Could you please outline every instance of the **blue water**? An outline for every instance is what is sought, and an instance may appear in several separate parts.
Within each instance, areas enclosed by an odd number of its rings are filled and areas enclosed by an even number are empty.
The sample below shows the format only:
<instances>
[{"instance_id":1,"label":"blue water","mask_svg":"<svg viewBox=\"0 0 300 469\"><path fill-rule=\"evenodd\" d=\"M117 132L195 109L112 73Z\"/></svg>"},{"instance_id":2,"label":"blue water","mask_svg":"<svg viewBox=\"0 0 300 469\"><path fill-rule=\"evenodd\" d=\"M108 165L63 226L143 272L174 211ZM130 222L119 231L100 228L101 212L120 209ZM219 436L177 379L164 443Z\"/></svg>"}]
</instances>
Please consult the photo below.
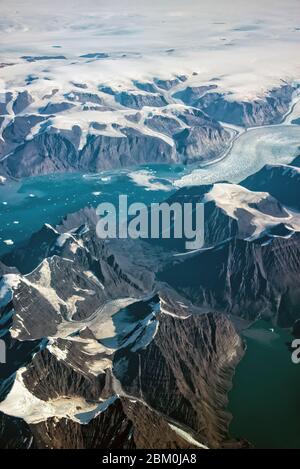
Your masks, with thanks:
<instances>
[{"instance_id":1,"label":"blue water","mask_svg":"<svg viewBox=\"0 0 300 469\"><path fill-rule=\"evenodd\" d=\"M169 166L158 165L154 166L139 167L138 170L152 171L153 181L165 186L167 190L149 190L149 188L138 185L129 177L127 172L116 171L90 175L80 174L61 174L27 178L19 182L10 182L0 187L0 255L12 249L13 245L8 245L3 241L10 240L16 245L24 240L41 228L44 223L48 223L54 225L59 223L66 214L75 212L86 206L95 207L102 202L112 202L116 204L120 194L128 194L128 203L137 202L143 202L147 204L163 200L170 196L175 189L171 187L172 180L184 174L186 170L181 166Z\"/></svg>"},{"instance_id":2,"label":"blue water","mask_svg":"<svg viewBox=\"0 0 300 469\"><path fill-rule=\"evenodd\" d=\"M15 245L24 241L45 223L58 224L65 215L77 211L86 206L96 207L100 202L110 202L117 204L118 195L127 194L129 203L138 201L148 204L166 199L177 189L171 183L184 177L183 184L207 184L222 180L237 182L258 170L267 163L290 163L299 152L300 140L300 126L276 126L267 128L254 129L245 133L236 141L227 157L222 161L211 166L193 171L193 167L185 168L181 166L155 165L141 167L129 171L115 171L92 175L76 174L64 174L27 178L20 182L10 182L0 187L0 255L12 249L12 245L5 244L4 240L12 240ZM234 416L230 429L231 436L246 438L258 447L300 447L297 417L299 413L298 397L299 391L298 368L290 362L290 356L285 342L291 338L277 328L274 335L265 324L259 323L245 333L247 344L247 352L237 369L230 398L229 408ZM150 188L140 179L139 185L130 178L129 172L151 171L153 183L160 183ZM268 340L270 335L274 341L261 341L261 332Z\"/></svg>"},{"instance_id":3,"label":"blue water","mask_svg":"<svg viewBox=\"0 0 300 469\"><path fill-rule=\"evenodd\" d=\"M188 167L177 165L154 165L142 166L126 171L117 170L93 175L75 174L64 174L44 176L24 179L22 182L8 183L0 187L0 255L13 248L3 242L9 240L16 244L22 242L41 227L44 223L57 224L66 214L75 212L86 206L96 207L100 202L111 202L116 204L118 196L127 193L130 203L134 201L147 203L158 202L167 198L176 189L171 185L176 180L178 185L209 184L219 181L237 182L259 170L267 163L279 163L288 164L299 154L300 140L300 126L286 125L279 125L252 129L240 135L234 143L230 151L223 160L207 167L199 168L196 164ZM154 190L138 185L129 177L129 173L141 171L150 171L159 184ZM162 184L167 190L161 190ZM101 195L95 195L99 191Z\"/></svg>"},{"instance_id":4,"label":"blue water","mask_svg":"<svg viewBox=\"0 0 300 469\"><path fill-rule=\"evenodd\" d=\"M244 357L238 366L233 381L233 388L229 396L229 409L234 416L230 426L230 435L239 438L245 438L257 448L300 448L300 435L299 426L300 404L299 398L300 390L300 365L293 364L290 351L287 345L293 339L289 332L273 326L262 319L243 332L243 336L247 344L247 349Z\"/></svg>"}]
</instances>

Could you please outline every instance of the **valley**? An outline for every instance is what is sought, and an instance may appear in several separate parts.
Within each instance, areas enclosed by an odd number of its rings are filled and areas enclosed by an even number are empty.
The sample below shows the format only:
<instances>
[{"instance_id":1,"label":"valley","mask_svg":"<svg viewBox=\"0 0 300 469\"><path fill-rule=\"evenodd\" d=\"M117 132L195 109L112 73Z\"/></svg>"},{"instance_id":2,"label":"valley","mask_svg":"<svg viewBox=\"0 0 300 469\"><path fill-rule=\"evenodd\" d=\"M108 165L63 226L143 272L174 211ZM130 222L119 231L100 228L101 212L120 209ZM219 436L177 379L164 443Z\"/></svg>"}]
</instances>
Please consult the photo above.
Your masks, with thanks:
<instances>
[{"instance_id":1,"label":"valley","mask_svg":"<svg viewBox=\"0 0 300 469\"><path fill-rule=\"evenodd\" d=\"M104 462L137 464L135 449L164 450L176 465L176 450L192 450L204 456L207 449L299 448L299 366L292 359L292 340L299 337L300 313L300 125L299 6L297 0L244 1L178 1L88 0L84 3L73 0L42 2L3 2L1 13L0 115L0 449L48 449L93 449L109 451L110 458ZM99 233L99 204L105 216L116 213L124 222L122 234L105 238ZM169 207L168 220L153 223L151 205L163 202ZM201 205L201 217L191 226L196 204ZM121 196L127 200L126 209L118 211ZM135 235L149 227L152 237ZM130 450L132 457L120 456L118 450ZM127 236L132 224L135 236Z\"/></svg>"}]
</instances>

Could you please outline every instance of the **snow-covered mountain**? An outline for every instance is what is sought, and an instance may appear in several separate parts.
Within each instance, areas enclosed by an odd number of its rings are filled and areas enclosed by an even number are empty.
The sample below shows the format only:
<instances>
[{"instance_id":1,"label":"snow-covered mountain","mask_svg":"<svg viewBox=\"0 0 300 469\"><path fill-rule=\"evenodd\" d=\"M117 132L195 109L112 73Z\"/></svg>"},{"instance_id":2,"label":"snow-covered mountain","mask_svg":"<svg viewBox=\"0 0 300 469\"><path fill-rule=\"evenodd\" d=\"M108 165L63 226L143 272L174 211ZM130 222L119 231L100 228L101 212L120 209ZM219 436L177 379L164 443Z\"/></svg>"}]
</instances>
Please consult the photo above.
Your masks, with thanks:
<instances>
[{"instance_id":1,"label":"snow-covered mountain","mask_svg":"<svg viewBox=\"0 0 300 469\"><path fill-rule=\"evenodd\" d=\"M0 103L0 186L10 197L0 204L9 220L2 225L22 230L22 220L10 217L15 208L14 199L21 200L18 209L39 204L40 198L18 186L15 180L44 174L85 172L83 181L99 172L134 167L125 177L154 197L154 191L165 194L169 203L204 203L204 247L187 252L184 239L99 239L96 233L97 213L91 206L70 213L64 177L60 197L65 216L57 226L48 223L21 243L11 235L2 238L8 251L0 259L0 338L6 346L6 363L0 363L0 448L208 449L213 448L251 448L251 442L231 437L228 400L237 366L247 353L243 333L255 320L266 320L271 335L276 327L299 332L300 310L300 209L299 200L300 156L291 161L297 154L299 138L299 0L273 1L213 0L160 1L104 0L27 1L13 0L1 6ZM179 179L165 179L144 165L157 164L173 168ZM109 175L100 178L107 196L114 192ZM91 188L94 206L102 198L102 188ZM44 212L57 201L48 196ZM42 182L49 178L41 178L40 197L46 199ZM119 182L126 194L133 187Z\"/></svg>"},{"instance_id":2,"label":"snow-covered mountain","mask_svg":"<svg viewBox=\"0 0 300 469\"><path fill-rule=\"evenodd\" d=\"M230 418L225 412L226 392L229 388L234 367L243 354L242 342L228 319L223 315L211 313L206 314L166 287L154 293L145 264L140 280L130 281L131 273L127 262L127 269L120 268L112 254L106 259L105 248L99 248L92 234L86 230L60 235L52 228L46 227L38 234L40 245L31 242L27 248L30 254L34 248L38 259L42 249L47 245L46 257L30 274L6 273L1 279L1 334L9 346L10 368L1 380L1 446L72 447L156 447L158 443L150 429L156 427L167 428L158 446L165 447L176 446L201 448L219 446L228 441L227 430ZM7 428L16 425L21 437L12 443L8 437ZM17 350L22 351L23 362L10 362ZM197 357L185 356L189 348L198 350ZM64 436L56 429L65 428ZM213 366L215 374L207 373ZM211 413L215 414L213 423L210 418ZM74 260L68 258L71 252Z\"/></svg>"},{"instance_id":3,"label":"snow-covered mountain","mask_svg":"<svg viewBox=\"0 0 300 469\"><path fill-rule=\"evenodd\" d=\"M28 14L29 6L15 0L16 10L3 6L0 28L4 40L0 61L0 183L11 177L16 178L46 173L72 171L93 171L132 166L145 163L208 163L224 155L236 133L235 126L249 127L279 123L289 110L297 92L299 80L298 52L299 30L296 18L297 0L289 0L287 7L279 3L271 11L259 2L247 3L237 0L235 7L221 5L222 18L220 22L219 0L209 3L188 1L183 12L179 1L156 3L149 8L147 2L133 3L129 0L121 7L120 2L88 1L89 7L74 0L68 0L62 5L53 1L46 12L44 4L31 0L35 14Z\"/></svg>"},{"instance_id":4,"label":"snow-covered mountain","mask_svg":"<svg viewBox=\"0 0 300 469\"><path fill-rule=\"evenodd\" d=\"M132 166L144 163L162 163L204 161L216 158L224 151L232 136L232 132L197 109L176 101L165 89L164 82L159 80L158 84L152 83L153 91L148 92L137 88L147 84L133 84L131 90L108 89L99 85L97 92L91 92L78 88L78 84L71 86L70 91L53 89L41 97L30 93L30 88L20 92L6 94L7 103L2 105L2 138L0 147L1 173L8 177L18 177L55 172L82 170L91 171Z\"/></svg>"},{"instance_id":5,"label":"snow-covered mountain","mask_svg":"<svg viewBox=\"0 0 300 469\"><path fill-rule=\"evenodd\" d=\"M267 95L248 103L231 101L231 97L215 92L217 85L194 87L188 85L190 79L186 76L179 76L169 80L155 79L148 82L133 82L131 88L122 89L98 85L97 89L89 90L87 84L69 83L66 89L53 88L50 81L47 88L31 87L30 83L16 91L5 93L5 101L1 105L0 172L4 178L18 178L40 174L71 171L95 171L125 167L148 163L206 163L217 159L225 153L235 134L234 130L226 127L226 123L247 126L280 122L288 110L297 86L285 84L273 90ZM221 100L222 111L219 109Z\"/></svg>"},{"instance_id":6,"label":"snow-covered mountain","mask_svg":"<svg viewBox=\"0 0 300 469\"><path fill-rule=\"evenodd\" d=\"M206 244L202 250L188 253L182 251L182 246L170 240L99 240L95 233L96 216L92 208L67 216L58 227L46 225L27 242L2 258L0 291L1 335L8 347L8 362L1 376L0 440L3 447L76 448L103 447L112 448L177 447L210 448L247 446L248 442L231 440L227 432L231 416L226 412L227 396L235 368L243 355L245 348L238 332L250 322L261 316L283 327L291 327L299 318L299 212L282 204L267 192L254 192L241 185L217 183L210 186L198 186L181 189L169 198L171 202L203 200L206 211ZM282 165L282 177L288 177L295 166ZM251 177L252 184L261 184L261 171ZM158 443L155 428L161 428L163 432Z\"/></svg>"}]
</instances>

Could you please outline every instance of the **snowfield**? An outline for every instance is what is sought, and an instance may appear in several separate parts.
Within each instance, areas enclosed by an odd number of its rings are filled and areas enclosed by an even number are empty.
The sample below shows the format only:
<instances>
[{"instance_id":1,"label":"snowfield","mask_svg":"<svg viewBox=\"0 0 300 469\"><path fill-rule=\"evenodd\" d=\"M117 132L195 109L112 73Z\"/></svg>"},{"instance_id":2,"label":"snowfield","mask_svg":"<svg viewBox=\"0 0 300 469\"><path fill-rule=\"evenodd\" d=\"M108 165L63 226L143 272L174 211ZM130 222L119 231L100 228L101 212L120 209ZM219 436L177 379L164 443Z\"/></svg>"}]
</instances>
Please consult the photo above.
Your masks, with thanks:
<instances>
[{"instance_id":1,"label":"snowfield","mask_svg":"<svg viewBox=\"0 0 300 469\"><path fill-rule=\"evenodd\" d=\"M298 0L289 0L282 2L275 0L246 2L242 0L186 1L183 9L180 0L155 1L150 3L144 0L140 2L114 0L110 2L89 0L83 3L76 0L52 1L50 10L48 2L32 0L25 3L19 0L2 5L0 30L2 34L1 71L0 78L6 83L6 87L20 89L24 87L24 79L31 79L30 88L43 94L51 93L53 89L73 91L73 83L96 90L100 83L126 90L132 86L132 80L151 80L157 76L169 79L171 74L182 74L193 75L194 85L213 79L218 80L218 86L235 94L232 96L250 100L284 80L299 79L299 43Z\"/></svg>"}]
</instances>

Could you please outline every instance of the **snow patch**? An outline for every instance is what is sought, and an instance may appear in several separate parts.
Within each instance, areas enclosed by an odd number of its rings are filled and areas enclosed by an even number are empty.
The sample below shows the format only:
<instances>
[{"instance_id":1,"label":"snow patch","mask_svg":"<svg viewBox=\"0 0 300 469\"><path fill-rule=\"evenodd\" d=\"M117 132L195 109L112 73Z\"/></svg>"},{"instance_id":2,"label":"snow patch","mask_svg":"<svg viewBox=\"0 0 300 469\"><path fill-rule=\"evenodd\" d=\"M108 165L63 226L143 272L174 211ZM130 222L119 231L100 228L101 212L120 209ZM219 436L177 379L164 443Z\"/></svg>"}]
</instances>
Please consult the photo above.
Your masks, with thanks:
<instances>
[{"instance_id":1,"label":"snow patch","mask_svg":"<svg viewBox=\"0 0 300 469\"><path fill-rule=\"evenodd\" d=\"M271 228L281 223L289 224L295 231L300 231L300 221L299 214L293 213L284 207L283 208L288 215L285 217L278 217L262 212L251 205L259 204L263 200L269 198L270 194L266 192L254 192L238 185L223 183L215 183L213 187L204 197L202 201L205 202L214 201L218 207L225 211L230 217L238 220L237 210L240 209L244 210L252 216L251 223L255 228L255 232L251 235L251 239L254 239L260 236ZM300 168L293 168L286 166L288 171L295 169L298 174Z\"/></svg>"},{"instance_id":2,"label":"snow patch","mask_svg":"<svg viewBox=\"0 0 300 469\"><path fill-rule=\"evenodd\" d=\"M18 286L20 282L20 276L15 274L7 274L3 276L3 277L0 281L0 307L6 306L12 299L13 297L13 292Z\"/></svg>"},{"instance_id":3,"label":"snow patch","mask_svg":"<svg viewBox=\"0 0 300 469\"><path fill-rule=\"evenodd\" d=\"M196 440L188 433L177 426L174 425L169 423L170 428L181 437L186 441L202 449L209 449L208 447L202 444Z\"/></svg>"},{"instance_id":4,"label":"snow patch","mask_svg":"<svg viewBox=\"0 0 300 469\"><path fill-rule=\"evenodd\" d=\"M128 173L128 177L132 179L135 184L146 188L146 190L153 191L169 191L173 189L170 181L159 178L155 178L157 177L151 171L145 170L141 170L137 171Z\"/></svg>"},{"instance_id":5,"label":"snow patch","mask_svg":"<svg viewBox=\"0 0 300 469\"><path fill-rule=\"evenodd\" d=\"M10 239L6 239L8 240L3 240L3 244L4 243L9 246L14 245L14 241Z\"/></svg>"},{"instance_id":6,"label":"snow patch","mask_svg":"<svg viewBox=\"0 0 300 469\"><path fill-rule=\"evenodd\" d=\"M118 395L114 395L109 398L101 403L97 405L96 409L92 410L92 411L76 414L77 415L75 417L79 420L81 424L87 424L92 420L97 417L100 413L104 412L117 400L119 396Z\"/></svg>"},{"instance_id":7,"label":"snow patch","mask_svg":"<svg viewBox=\"0 0 300 469\"><path fill-rule=\"evenodd\" d=\"M4 401L0 402L0 411L8 415L24 419L27 424L36 424L46 420L52 417L63 418L67 418L80 423L80 420L77 416L79 407L84 412L89 412L97 409L98 404L91 404L85 401L83 398L75 397L70 398L66 396L59 397L59 398L46 401L41 400L32 394L27 388L23 380L23 374L26 370L26 368L20 368L17 372L15 381L13 387Z\"/></svg>"}]
</instances>

